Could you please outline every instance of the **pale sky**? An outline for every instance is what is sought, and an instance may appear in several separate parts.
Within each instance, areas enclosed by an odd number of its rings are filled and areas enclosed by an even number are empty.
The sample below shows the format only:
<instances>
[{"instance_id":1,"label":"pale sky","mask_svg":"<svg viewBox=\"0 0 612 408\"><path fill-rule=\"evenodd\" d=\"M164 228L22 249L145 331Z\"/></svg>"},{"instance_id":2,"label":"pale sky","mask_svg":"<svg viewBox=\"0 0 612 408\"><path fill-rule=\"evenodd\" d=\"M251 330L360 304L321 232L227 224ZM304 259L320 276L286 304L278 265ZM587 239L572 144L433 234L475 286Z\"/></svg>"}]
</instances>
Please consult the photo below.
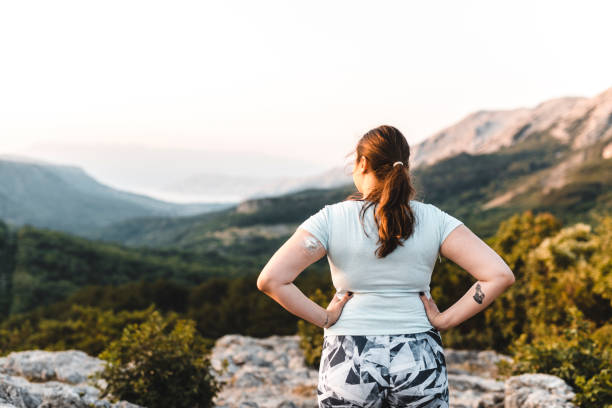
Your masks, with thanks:
<instances>
[{"instance_id":1,"label":"pale sky","mask_svg":"<svg viewBox=\"0 0 612 408\"><path fill-rule=\"evenodd\" d=\"M135 143L153 147L260 152L289 158L298 156L325 167L337 165L364 132L383 123L398 127L412 144L480 109L505 109L533 106L547 99L564 96L593 96L612 86L611 22L612 2L606 1L354 1L127 1L18 1L0 2L0 153L18 152L40 142L86 142Z\"/></svg>"}]
</instances>

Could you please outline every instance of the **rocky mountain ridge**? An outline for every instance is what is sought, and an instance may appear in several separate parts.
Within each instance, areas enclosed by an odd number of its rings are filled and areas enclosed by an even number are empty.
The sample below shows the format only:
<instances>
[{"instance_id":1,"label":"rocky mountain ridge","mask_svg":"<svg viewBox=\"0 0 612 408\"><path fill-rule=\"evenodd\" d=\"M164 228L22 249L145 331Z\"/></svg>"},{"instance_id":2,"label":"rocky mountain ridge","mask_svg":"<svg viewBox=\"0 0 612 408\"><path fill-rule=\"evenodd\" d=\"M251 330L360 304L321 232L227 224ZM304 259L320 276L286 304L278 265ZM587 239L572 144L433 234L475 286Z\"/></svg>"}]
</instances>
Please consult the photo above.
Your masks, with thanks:
<instances>
[{"instance_id":1,"label":"rocky mountain ridge","mask_svg":"<svg viewBox=\"0 0 612 408\"><path fill-rule=\"evenodd\" d=\"M545 101L532 108L520 108L508 110L480 110L470 114L458 122L439 131L413 147L411 154L411 167L415 168L424 165L432 164L442 159L464 152L472 154L488 153L500 150L504 146L509 146L536 133L546 133L575 150L590 146L598 141L612 138L612 87L591 98L581 97L562 97Z\"/></svg>"}]
</instances>

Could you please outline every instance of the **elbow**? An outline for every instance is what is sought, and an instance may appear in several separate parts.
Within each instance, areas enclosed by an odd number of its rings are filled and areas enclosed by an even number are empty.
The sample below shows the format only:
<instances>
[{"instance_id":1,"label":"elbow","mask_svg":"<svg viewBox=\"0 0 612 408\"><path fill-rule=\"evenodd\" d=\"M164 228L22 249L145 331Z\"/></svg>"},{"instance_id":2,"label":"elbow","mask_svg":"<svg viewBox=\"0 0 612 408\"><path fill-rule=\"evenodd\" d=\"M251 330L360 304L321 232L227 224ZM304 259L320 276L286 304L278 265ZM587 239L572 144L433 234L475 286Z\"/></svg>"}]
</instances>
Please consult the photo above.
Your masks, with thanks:
<instances>
[{"instance_id":1,"label":"elbow","mask_svg":"<svg viewBox=\"0 0 612 408\"><path fill-rule=\"evenodd\" d=\"M256 285L259 291L266 292L268 289L270 285L270 278L271 276L266 266L259 274L256 283Z\"/></svg>"},{"instance_id":2,"label":"elbow","mask_svg":"<svg viewBox=\"0 0 612 408\"><path fill-rule=\"evenodd\" d=\"M257 287L259 291L266 292L269 285L269 284L266 280L261 278L261 275L257 280Z\"/></svg>"},{"instance_id":3,"label":"elbow","mask_svg":"<svg viewBox=\"0 0 612 408\"><path fill-rule=\"evenodd\" d=\"M278 282L269 278L265 278L261 276L260 276L257 281L257 289L265 293L269 293L273 291L275 287L279 286Z\"/></svg>"},{"instance_id":4,"label":"elbow","mask_svg":"<svg viewBox=\"0 0 612 408\"><path fill-rule=\"evenodd\" d=\"M515 277L513 272L508 268L502 275L502 278L501 278L506 285L506 287L509 287L513 285L515 281Z\"/></svg>"}]
</instances>

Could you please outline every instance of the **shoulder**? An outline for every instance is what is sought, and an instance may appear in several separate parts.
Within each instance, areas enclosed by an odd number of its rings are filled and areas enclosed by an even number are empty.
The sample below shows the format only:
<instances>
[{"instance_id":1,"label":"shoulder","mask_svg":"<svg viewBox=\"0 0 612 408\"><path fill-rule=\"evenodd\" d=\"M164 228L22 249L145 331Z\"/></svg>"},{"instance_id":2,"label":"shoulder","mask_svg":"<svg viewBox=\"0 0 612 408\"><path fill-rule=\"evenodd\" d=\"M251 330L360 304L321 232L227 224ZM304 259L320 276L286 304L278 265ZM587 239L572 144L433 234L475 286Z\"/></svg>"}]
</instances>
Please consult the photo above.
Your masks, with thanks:
<instances>
[{"instance_id":1,"label":"shoulder","mask_svg":"<svg viewBox=\"0 0 612 408\"><path fill-rule=\"evenodd\" d=\"M436 207L432 204L426 203L419 201L414 200L410 200L410 205L413 210L420 213L431 213L435 211Z\"/></svg>"},{"instance_id":2,"label":"shoulder","mask_svg":"<svg viewBox=\"0 0 612 408\"><path fill-rule=\"evenodd\" d=\"M356 209L361 209L364 205L366 201L360 200L344 200L342 201L325 205L324 209L331 211L342 211ZM438 208L430 204L429 204L413 200L410 200L410 204L413 209L417 211L434 211Z\"/></svg>"},{"instance_id":3,"label":"shoulder","mask_svg":"<svg viewBox=\"0 0 612 408\"><path fill-rule=\"evenodd\" d=\"M350 211L356 208L361 208L363 201L353 200L344 200L342 201L325 205L326 209L331 212L345 212Z\"/></svg>"},{"instance_id":4,"label":"shoulder","mask_svg":"<svg viewBox=\"0 0 612 408\"><path fill-rule=\"evenodd\" d=\"M338 202L325 205L322 209L326 211L333 212L344 212L362 208L365 202L362 200L345 200ZM422 202L414 200L410 200L410 204L412 209L419 212L425 212L435 214L442 210L432 204Z\"/></svg>"},{"instance_id":5,"label":"shoulder","mask_svg":"<svg viewBox=\"0 0 612 408\"><path fill-rule=\"evenodd\" d=\"M411 200L410 203L411 207L419 219L428 220L425 222L437 222L444 217L444 212L440 208L433 204L414 200Z\"/></svg>"}]
</instances>

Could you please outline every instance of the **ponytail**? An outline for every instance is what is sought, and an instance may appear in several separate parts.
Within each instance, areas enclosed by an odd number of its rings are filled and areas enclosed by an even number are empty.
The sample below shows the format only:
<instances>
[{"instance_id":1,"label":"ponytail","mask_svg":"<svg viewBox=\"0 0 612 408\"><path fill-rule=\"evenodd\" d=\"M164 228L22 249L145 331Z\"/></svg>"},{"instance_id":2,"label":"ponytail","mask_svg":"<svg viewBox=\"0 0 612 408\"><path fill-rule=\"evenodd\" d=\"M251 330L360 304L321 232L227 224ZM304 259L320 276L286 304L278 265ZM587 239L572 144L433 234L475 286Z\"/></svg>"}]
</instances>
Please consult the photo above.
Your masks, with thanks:
<instances>
[{"instance_id":1,"label":"ponytail","mask_svg":"<svg viewBox=\"0 0 612 408\"><path fill-rule=\"evenodd\" d=\"M405 137L394 127L383 125L368 132L359 141L357 147L357 163L362 156L366 157L378 182L372 188L360 213L360 218L362 225L365 212L370 206L374 205L374 216L378 231L378 241L380 245L375 252L377 258L383 258L396 249L398 245L403 246L403 241L411 236L414 231L415 215L409 204L416 194L407 166L410 150ZM361 193L354 193L347 197L348 200L364 200Z\"/></svg>"}]
</instances>

